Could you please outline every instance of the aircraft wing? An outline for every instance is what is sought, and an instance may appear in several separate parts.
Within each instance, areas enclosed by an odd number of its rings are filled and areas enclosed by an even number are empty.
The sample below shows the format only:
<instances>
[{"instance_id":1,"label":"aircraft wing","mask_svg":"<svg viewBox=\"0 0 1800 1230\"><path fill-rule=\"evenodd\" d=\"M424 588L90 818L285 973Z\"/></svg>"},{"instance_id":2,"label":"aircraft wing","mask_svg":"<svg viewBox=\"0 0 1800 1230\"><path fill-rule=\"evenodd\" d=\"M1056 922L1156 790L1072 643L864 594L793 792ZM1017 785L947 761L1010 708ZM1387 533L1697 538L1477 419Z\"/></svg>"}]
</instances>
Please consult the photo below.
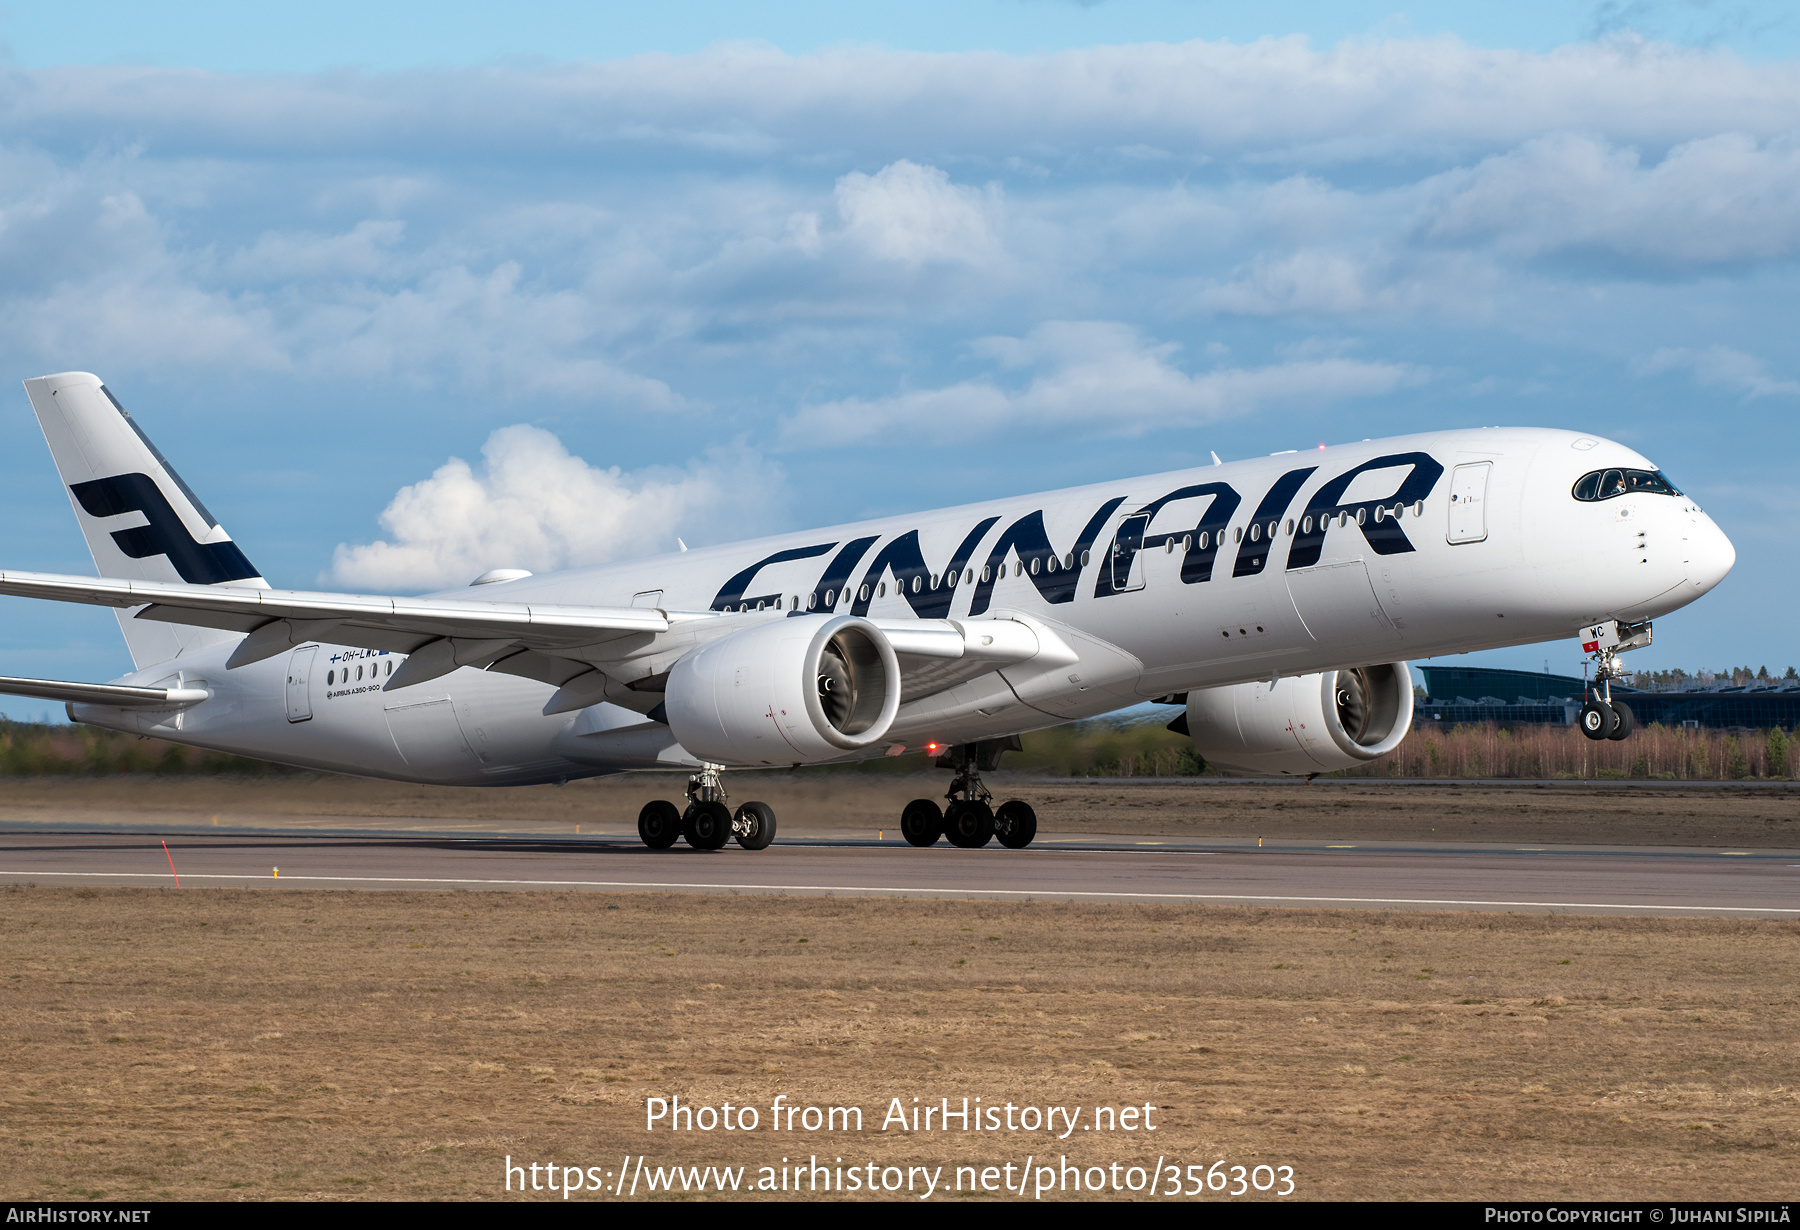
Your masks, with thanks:
<instances>
[{"instance_id":1,"label":"aircraft wing","mask_svg":"<svg viewBox=\"0 0 1800 1230\"><path fill-rule=\"evenodd\" d=\"M141 607L136 618L250 633L231 661L234 667L275 655L290 645L314 639L409 654L440 638L554 650L593 645L626 636L667 632L672 617L659 610L337 594L224 585L202 585L0 571L0 594L124 608Z\"/></svg>"},{"instance_id":2,"label":"aircraft wing","mask_svg":"<svg viewBox=\"0 0 1800 1230\"><path fill-rule=\"evenodd\" d=\"M394 689L424 682L465 666L523 676L559 687L547 713L582 707L604 697L645 709L658 698L619 690L659 669L647 660L682 651L738 622L728 613L375 596L0 571L0 594L138 610L135 618L248 633L226 663L232 669L274 656L313 640L409 655L387 686ZM1075 659L1051 634L1011 621L888 620L875 620L902 659L904 690L910 699L1045 653ZM127 697L121 692L90 696L27 694L102 704L168 704L166 697ZM618 668L632 658L640 661L629 670Z\"/></svg>"}]
</instances>

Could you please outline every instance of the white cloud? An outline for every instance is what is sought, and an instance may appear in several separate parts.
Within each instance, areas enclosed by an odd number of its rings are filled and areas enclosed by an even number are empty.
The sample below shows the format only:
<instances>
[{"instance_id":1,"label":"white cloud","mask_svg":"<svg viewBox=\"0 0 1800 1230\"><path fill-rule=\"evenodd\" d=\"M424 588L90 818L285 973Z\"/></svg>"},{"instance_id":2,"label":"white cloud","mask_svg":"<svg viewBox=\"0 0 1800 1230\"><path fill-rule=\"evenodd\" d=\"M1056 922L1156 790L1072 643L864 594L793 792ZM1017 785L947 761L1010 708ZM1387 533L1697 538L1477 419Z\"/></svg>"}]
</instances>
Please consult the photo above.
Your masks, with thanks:
<instances>
[{"instance_id":1,"label":"white cloud","mask_svg":"<svg viewBox=\"0 0 1800 1230\"><path fill-rule=\"evenodd\" d=\"M642 317L622 319L605 286L569 285L565 277L529 283L518 260L492 259L484 267L468 259L486 253L407 245L404 219L365 219L336 234L268 229L219 256L211 244L194 245L183 232L196 211L209 217L207 203L153 201L133 189L116 190L116 180L140 170L132 160L57 170L0 154L0 332L31 347L30 366L283 373L326 383L377 380L415 389L454 386L510 396L541 394L638 410L674 410L684 404L665 381L631 372L612 343ZM557 242L592 222L586 215L564 220Z\"/></svg>"},{"instance_id":2,"label":"white cloud","mask_svg":"<svg viewBox=\"0 0 1800 1230\"><path fill-rule=\"evenodd\" d=\"M1280 404L1314 408L1346 398L1381 394L1424 377L1408 365L1364 362L1345 358L1301 359L1256 368L1218 368L1190 376L1171 362L1177 345L1143 343L1131 326L1110 322L1049 322L1021 338L985 338L974 350L1006 370L1028 369L1039 373L1022 388L1008 388L987 377L936 389L909 391L877 399L852 398L805 406L783 422L782 439L791 447L815 447L893 438L940 443L989 435L1010 428L1077 429L1096 434L1133 435L1157 428L1215 422Z\"/></svg>"},{"instance_id":3,"label":"white cloud","mask_svg":"<svg viewBox=\"0 0 1800 1230\"><path fill-rule=\"evenodd\" d=\"M1755 356L1723 345L1716 345L1705 349L1661 348L1640 363L1637 369L1643 374L1656 374L1673 370L1688 370L1697 383L1731 389L1742 393L1747 401L1768 396L1800 396L1800 381L1775 379L1769 375L1766 364Z\"/></svg>"},{"instance_id":4,"label":"white cloud","mask_svg":"<svg viewBox=\"0 0 1800 1230\"><path fill-rule=\"evenodd\" d=\"M7 290L0 293L0 332L27 342L36 358L54 368L108 364L139 366L224 366L261 372L286 370L289 359L270 337L271 315L253 293L200 284L164 243L164 226L135 191L108 191L76 174L40 179L7 203L0 229L0 263L5 266Z\"/></svg>"},{"instance_id":5,"label":"white cloud","mask_svg":"<svg viewBox=\"0 0 1800 1230\"><path fill-rule=\"evenodd\" d=\"M1312 163L1512 145L1554 129L1596 132L1618 142L1674 143L1727 130L1771 136L1790 129L1800 94L1800 70L1792 63L1750 64L1730 55L1617 38L1539 53L1476 48L1454 39L1352 40L1322 51L1296 36L1244 44L1200 41L1088 48L1043 55L933 54L850 47L792 56L766 46L722 46L688 56L648 55L602 63L401 73L233 76L185 70L119 66L10 71L0 87L0 132L56 143L96 133L149 146L201 144L251 155L417 156L421 150L454 150L459 157L515 159L629 149L688 157L809 162L827 150L851 162L1023 157L1045 164L1076 156L1113 162L1145 148L1173 158L1306 155Z\"/></svg>"},{"instance_id":6,"label":"white cloud","mask_svg":"<svg viewBox=\"0 0 1800 1230\"><path fill-rule=\"evenodd\" d=\"M1198 298L1201 305L1209 309L1256 315L1269 315L1290 312L1346 313L1369 308L1372 298L1363 270L1352 257L1331 251L1303 250L1282 256L1260 257L1236 280L1205 289Z\"/></svg>"},{"instance_id":7,"label":"white cloud","mask_svg":"<svg viewBox=\"0 0 1800 1230\"><path fill-rule=\"evenodd\" d=\"M1601 253L1654 266L1704 265L1789 258L1800 251L1800 144L1789 136L1763 142L1734 131L1682 143L1648 166L1640 151L1583 135L1561 132L1532 140L1514 151L1488 158L1471 171L1446 175L1445 185L1456 185L1428 217L1422 230L1431 240L1488 241L1519 255Z\"/></svg>"},{"instance_id":8,"label":"white cloud","mask_svg":"<svg viewBox=\"0 0 1800 1230\"><path fill-rule=\"evenodd\" d=\"M595 468L568 452L554 434L523 423L492 432L482 449L484 466L478 471L459 458L451 458L429 478L400 490L379 518L387 537L364 545L338 545L329 579L346 586L379 592L448 588L465 584L491 567L519 567L542 571L596 564L674 549L677 535L742 538L772 524L785 508L785 483L780 470L750 451L716 452L684 469L625 473L618 468Z\"/></svg>"},{"instance_id":9,"label":"white cloud","mask_svg":"<svg viewBox=\"0 0 1800 1230\"><path fill-rule=\"evenodd\" d=\"M634 375L593 351L602 326L593 300L574 288L522 288L520 264L507 260L482 275L461 265L439 269L395 290L350 288L299 317L284 340L300 351L313 374L379 376L422 388L439 384L445 372L455 372L462 386L599 399L640 409L671 409L680 403L664 381Z\"/></svg>"},{"instance_id":10,"label":"white cloud","mask_svg":"<svg viewBox=\"0 0 1800 1230\"><path fill-rule=\"evenodd\" d=\"M934 261L980 263L992 257L997 246L994 223L999 211L1000 193L996 185L982 191L952 184L946 171L901 159L871 176L855 171L838 179L834 196L848 236L880 258L912 264Z\"/></svg>"},{"instance_id":11,"label":"white cloud","mask_svg":"<svg viewBox=\"0 0 1800 1230\"><path fill-rule=\"evenodd\" d=\"M394 219L360 220L349 232L336 235L270 232L259 236L255 244L234 254L225 266L231 276L257 282L297 278L368 277L388 273L393 267L393 250L404 238L405 222Z\"/></svg>"}]
</instances>

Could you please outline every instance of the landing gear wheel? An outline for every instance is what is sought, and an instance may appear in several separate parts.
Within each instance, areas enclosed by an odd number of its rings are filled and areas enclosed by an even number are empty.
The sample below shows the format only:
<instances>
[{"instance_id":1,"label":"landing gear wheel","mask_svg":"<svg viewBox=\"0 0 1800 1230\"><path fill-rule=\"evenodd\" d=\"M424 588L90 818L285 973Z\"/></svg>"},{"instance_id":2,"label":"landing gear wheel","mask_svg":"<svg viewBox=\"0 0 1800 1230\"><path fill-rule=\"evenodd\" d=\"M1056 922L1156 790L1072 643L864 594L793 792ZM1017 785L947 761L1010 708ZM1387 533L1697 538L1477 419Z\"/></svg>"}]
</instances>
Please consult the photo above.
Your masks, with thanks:
<instances>
[{"instance_id":1,"label":"landing gear wheel","mask_svg":"<svg viewBox=\"0 0 1800 1230\"><path fill-rule=\"evenodd\" d=\"M716 802L696 802L690 805L682 819L686 838L690 846L698 850L716 850L722 848L731 838L731 814L724 804Z\"/></svg>"},{"instance_id":2,"label":"landing gear wheel","mask_svg":"<svg viewBox=\"0 0 1800 1230\"><path fill-rule=\"evenodd\" d=\"M992 810L983 802L971 800L953 801L945 814L944 827L945 835L952 845L966 849L984 847L995 834L995 820Z\"/></svg>"},{"instance_id":3,"label":"landing gear wheel","mask_svg":"<svg viewBox=\"0 0 1800 1230\"><path fill-rule=\"evenodd\" d=\"M1623 741L1636 730L1638 725L1634 712L1624 701L1615 701L1611 706L1616 716L1616 724L1614 729L1606 738L1616 741Z\"/></svg>"},{"instance_id":4,"label":"landing gear wheel","mask_svg":"<svg viewBox=\"0 0 1800 1230\"><path fill-rule=\"evenodd\" d=\"M917 799L908 804L903 811L900 823L901 834L914 847L927 847L936 843L944 830L944 815L937 803L929 799Z\"/></svg>"},{"instance_id":5,"label":"landing gear wheel","mask_svg":"<svg viewBox=\"0 0 1800 1230\"><path fill-rule=\"evenodd\" d=\"M763 802L748 802L739 807L733 819L731 829L737 843L744 849L759 850L766 848L773 841L776 831L776 818L773 809Z\"/></svg>"},{"instance_id":6,"label":"landing gear wheel","mask_svg":"<svg viewBox=\"0 0 1800 1230\"><path fill-rule=\"evenodd\" d=\"M1601 701L1591 700L1583 705L1577 715L1577 724L1585 736L1594 741L1608 739L1619 724L1618 715L1612 707Z\"/></svg>"},{"instance_id":7,"label":"landing gear wheel","mask_svg":"<svg viewBox=\"0 0 1800 1230\"><path fill-rule=\"evenodd\" d=\"M643 806L638 819L638 831L643 844L652 849L668 849L682 834L682 814L673 804L665 800L654 800Z\"/></svg>"},{"instance_id":8,"label":"landing gear wheel","mask_svg":"<svg viewBox=\"0 0 1800 1230\"><path fill-rule=\"evenodd\" d=\"M1028 804L1018 800L1011 800L1002 804L995 815L994 826L995 834L1002 845L1012 849L1022 849L1029 845L1035 837L1037 829L1037 819L1034 811Z\"/></svg>"}]
</instances>

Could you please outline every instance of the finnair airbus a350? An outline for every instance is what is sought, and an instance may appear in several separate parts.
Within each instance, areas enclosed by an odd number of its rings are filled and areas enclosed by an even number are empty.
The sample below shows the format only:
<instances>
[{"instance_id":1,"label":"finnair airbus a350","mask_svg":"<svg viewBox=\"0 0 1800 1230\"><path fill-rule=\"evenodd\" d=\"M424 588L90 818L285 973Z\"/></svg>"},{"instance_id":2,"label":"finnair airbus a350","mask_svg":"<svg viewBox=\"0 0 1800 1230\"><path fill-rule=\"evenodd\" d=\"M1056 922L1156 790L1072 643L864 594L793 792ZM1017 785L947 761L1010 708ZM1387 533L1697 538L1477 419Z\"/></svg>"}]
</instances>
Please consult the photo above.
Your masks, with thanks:
<instances>
[{"instance_id":1,"label":"finnair airbus a350","mask_svg":"<svg viewBox=\"0 0 1800 1230\"><path fill-rule=\"evenodd\" d=\"M1727 575L1736 552L1715 523L1634 450L1579 431L1504 428L1443 431L1115 481L547 575L493 570L460 590L413 598L274 590L97 377L67 372L24 383L97 565L98 578L3 571L0 593L115 607L137 670L107 685L4 678L0 692L65 701L72 720L310 768L438 784L507 786L639 770L690 770L687 806L652 800L638 822L648 846L766 847L776 823L766 804L726 805L724 770L839 762L928 749L954 774L946 809L919 799L900 818L913 844L1027 846L1037 823L1026 802L992 803L981 777L1023 733L1154 699L1186 704L1176 722L1206 760L1231 772L1308 775L1372 760L1394 749L1412 724L1413 688L1403 659L1579 636L1598 664L1603 691L1580 715L1590 737L1622 737L1630 711L1608 703L1617 652L1648 643L1650 619L1689 604Z\"/></svg>"}]
</instances>

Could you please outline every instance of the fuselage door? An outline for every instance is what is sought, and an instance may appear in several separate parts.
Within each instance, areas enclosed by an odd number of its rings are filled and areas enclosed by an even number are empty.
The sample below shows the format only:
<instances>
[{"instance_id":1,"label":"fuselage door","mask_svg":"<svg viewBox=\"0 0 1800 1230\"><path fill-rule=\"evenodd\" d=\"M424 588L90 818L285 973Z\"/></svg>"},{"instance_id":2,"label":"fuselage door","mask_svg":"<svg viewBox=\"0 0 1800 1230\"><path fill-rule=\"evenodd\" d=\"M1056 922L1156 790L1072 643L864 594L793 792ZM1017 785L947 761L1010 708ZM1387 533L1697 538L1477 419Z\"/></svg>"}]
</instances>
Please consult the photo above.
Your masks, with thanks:
<instances>
[{"instance_id":1,"label":"fuselage door","mask_svg":"<svg viewBox=\"0 0 1800 1230\"><path fill-rule=\"evenodd\" d=\"M1487 537L1485 522L1485 499L1492 462L1462 464L1454 468L1451 482L1447 541L1452 544L1480 542Z\"/></svg>"},{"instance_id":2,"label":"fuselage door","mask_svg":"<svg viewBox=\"0 0 1800 1230\"><path fill-rule=\"evenodd\" d=\"M312 718L309 687L310 671L318 646L308 645L295 650L290 657L285 690L287 720L291 723L306 721Z\"/></svg>"},{"instance_id":3,"label":"fuselage door","mask_svg":"<svg viewBox=\"0 0 1800 1230\"><path fill-rule=\"evenodd\" d=\"M1142 552L1143 540L1150 518L1146 513L1127 517L1121 524L1113 541L1110 564L1114 592L1122 592L1141 589L1145 585Z\"/></svg>"}]
</instances>

